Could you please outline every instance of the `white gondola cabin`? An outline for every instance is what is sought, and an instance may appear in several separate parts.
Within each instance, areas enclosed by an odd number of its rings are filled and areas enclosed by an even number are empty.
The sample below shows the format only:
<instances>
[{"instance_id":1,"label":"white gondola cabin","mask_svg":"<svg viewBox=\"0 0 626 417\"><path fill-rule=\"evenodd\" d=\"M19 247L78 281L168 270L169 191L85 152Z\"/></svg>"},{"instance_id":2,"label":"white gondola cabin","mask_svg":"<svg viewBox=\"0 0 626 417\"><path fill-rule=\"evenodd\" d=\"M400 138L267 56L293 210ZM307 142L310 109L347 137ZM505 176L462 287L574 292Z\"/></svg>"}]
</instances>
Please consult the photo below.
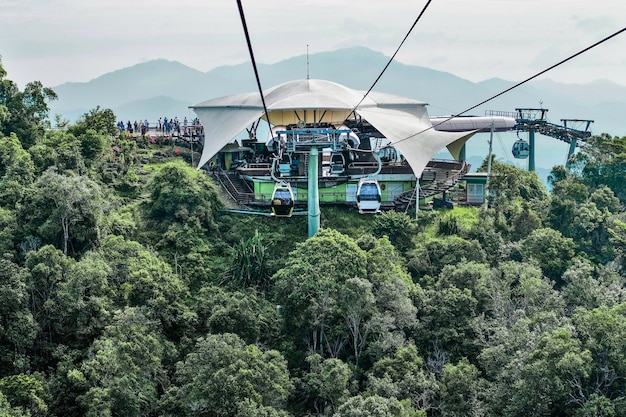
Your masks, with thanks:
<instances>
[{"instance_id":1,"label":"white gondola cabin","mask_svg":"<svg viewBox=\"0 0 626 417\"><path fill-rule=\"evenodd\" d=\"M381 199L381 190L377 180L370 178L362 178L358 184L356 200L357 198L357 206L360 214L373 214L380 213Z\"/></svg>"}]
</instances>

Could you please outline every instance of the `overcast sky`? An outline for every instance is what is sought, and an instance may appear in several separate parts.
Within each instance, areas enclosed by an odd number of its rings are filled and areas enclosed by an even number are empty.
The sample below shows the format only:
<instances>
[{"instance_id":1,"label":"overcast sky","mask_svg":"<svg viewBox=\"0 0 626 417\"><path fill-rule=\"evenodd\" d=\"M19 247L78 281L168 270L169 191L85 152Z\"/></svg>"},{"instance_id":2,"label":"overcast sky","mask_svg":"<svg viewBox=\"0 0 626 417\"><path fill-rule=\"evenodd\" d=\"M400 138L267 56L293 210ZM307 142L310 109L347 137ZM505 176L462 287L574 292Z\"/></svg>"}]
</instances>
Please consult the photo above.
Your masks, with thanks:
<instances>
[{"instance_id":1,"label":"overcast sky","mask_svg":"<svg viewBox=\"0 0 626 417\"><path fill-rule=\"evenodd\" d=\"M50 87L69 81L88 81L108 72L157 58L174 60L204 72L222 65L243 63L249 59L236 0L0 0L0 55L8 77L22 86L29 81L37 80ZM473 81L497 77L513 81L520 81L626 27L626 0L433 0L396 58L400 62L449 72ZM353 46L365 46L391 56L425 5L427 0L242 0L244 10L257 62L269 64L307 53L315 53ZM626 86L626 32L548 73L543 77L570 83L607 79Z\"/></svg>"}]
</instances>

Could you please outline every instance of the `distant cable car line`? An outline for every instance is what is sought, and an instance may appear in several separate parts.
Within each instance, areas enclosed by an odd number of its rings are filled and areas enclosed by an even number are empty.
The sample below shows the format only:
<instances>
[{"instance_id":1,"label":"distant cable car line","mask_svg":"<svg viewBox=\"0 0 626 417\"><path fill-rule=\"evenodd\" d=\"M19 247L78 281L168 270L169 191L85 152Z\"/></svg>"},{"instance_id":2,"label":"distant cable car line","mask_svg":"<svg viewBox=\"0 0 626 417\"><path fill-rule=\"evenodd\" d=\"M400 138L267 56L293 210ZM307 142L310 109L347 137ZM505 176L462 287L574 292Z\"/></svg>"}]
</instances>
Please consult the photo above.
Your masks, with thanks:
<instances>
[{"instance_id":1,"label":"distant cable car line","mask_svg":"<svg viewBox=\"0 0 626 417\"><path fill-rule=\"evenodd\" d=\"M626 28L622 29L614 33L561 61L540 72L469 108L455 115L450 116L439 122L429 127L407 137L390 143L391 146L412 138L464 114L520 86L561 65L624 32ZM270 120L261 85L260 79L246 22L242 5L241 0L237 0L241 19L257 83L263 106L265 117L268 124L270 124ZM359 106L373 89L393 60L414 28L425 12L432 0L428 0L424 7L413 24L396 50L371 86L350 113L356 115L356 110ZM513 147L513 155L517 158L527 158L529 151L528 144L520 139ZM283 181L275 184L274 194L284 192L293 195L290 185ZM273 205L272 207L273 214L287 217L291 215L294 206L289 207L289 203L280 208L279 212L286 210L285 214L276 212ZM275 158L280 159L282 156L282 150ZM276 198L272 200L279 202ZM293 196L290 201L293 203Z\"/></svg>"},{"instance_id":2,"label":"distant cable car line","mask_svg":"<svg viewBox=\"0 0 626 417\"><path fill-rule=\"evenodd\" d=\"M403 139L390 143L392 145L399 143L412 138L452 119L460 116L528 82L565 63L626 31L625 27L597 42L545 69L526 79L479 103L463 111L451 116L436 124ZM255 60L242 6L241 0L237 0L238 5L244 31L260 94L264 110L268 124L269 124L269 118ZM428 0L426 4L394 53L388 62L364 96L353 109L353 113L356 109L373 89L395 57L414 28L430 4L432 0Z\"/></svg>"},{"instance_id":3,"label":"distant cable car line","mask_svg":"<svg viewBox=\"0 0 626 417\"><path fill-rule=\"evenodd\" d=\"M238 7L243 28L245 35L248 48L256 79L258 87L262 102L263 107L268 124L270 123L269 119L269 115L267 109L263 92L261 85L257 67L250 38L246 22L242 5L241 0L237 0Z\"/></svg>"},{"instance_id":4,"label":"distant cable car line","mask_svg":"<svg viewBox=\"0 0 626 417\"><path fill-rule=\"evenodd\" d=\"M398 47L394 53L380 73L374 82L359 102L353 107L352 112L353 113L373 89L382 76L396 56L402 46L415 27L418 22L421 18L430 4L432 0L428 0L428 1L403 39Z\"/></svg>"},{"instance_id":5,"label":"distant cable car line","mask_svg":"<svg viewBox=\"0 0 626 417\"><path fill-rule=\"evenodd\" d=\"M389 144L392 145L399 143L412 138L454 118L462 115L496 98L532 80L561 65L586 52L626 31L626 27L625 27L597 42L572 55L528 78L481 102L457 114L453 115L442 121L430 127L398 141Z\"/></svg>"}]
</instances>

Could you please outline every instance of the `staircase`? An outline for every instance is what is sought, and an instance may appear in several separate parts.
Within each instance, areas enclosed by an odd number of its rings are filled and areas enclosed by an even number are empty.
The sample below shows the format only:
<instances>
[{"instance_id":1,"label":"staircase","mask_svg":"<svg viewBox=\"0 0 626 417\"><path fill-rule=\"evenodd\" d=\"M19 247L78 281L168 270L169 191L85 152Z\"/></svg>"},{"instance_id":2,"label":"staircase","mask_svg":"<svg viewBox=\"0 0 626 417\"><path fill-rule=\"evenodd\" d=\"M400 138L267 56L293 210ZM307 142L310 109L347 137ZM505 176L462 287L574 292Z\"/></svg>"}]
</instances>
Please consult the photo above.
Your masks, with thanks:
<instances>
[{"instance_id":1,"label":"staircase","mask_svg":"<svg viewBox=\"0 0 626 417\"><path fill-rule=\"evenodd\" d=\"M458 162L438 161L434 160L429 162L419 181L420 186L419 195L419 199L431 197L435 195L442 194L455 186L463 177L470 170L471 166L465 162ZM417 193L415 187L414 189L406 191L399 195L394 200L394 205L396 209L403 209L407 211L411 205L415 205Z\"/></svg>"},{"instance_id":2,"label":"staircase","mask_svg":"<svg viewBox=\"0 0 626 417\"><path fill-rule=\"evenodd\" d=\"M219 168L213 172L215 178L233 201L239 204L244 205L248 204L254 200L254 192L246 181L244 180L236 173L224 171L223 169Z\"/></svg>"}]
</instances>

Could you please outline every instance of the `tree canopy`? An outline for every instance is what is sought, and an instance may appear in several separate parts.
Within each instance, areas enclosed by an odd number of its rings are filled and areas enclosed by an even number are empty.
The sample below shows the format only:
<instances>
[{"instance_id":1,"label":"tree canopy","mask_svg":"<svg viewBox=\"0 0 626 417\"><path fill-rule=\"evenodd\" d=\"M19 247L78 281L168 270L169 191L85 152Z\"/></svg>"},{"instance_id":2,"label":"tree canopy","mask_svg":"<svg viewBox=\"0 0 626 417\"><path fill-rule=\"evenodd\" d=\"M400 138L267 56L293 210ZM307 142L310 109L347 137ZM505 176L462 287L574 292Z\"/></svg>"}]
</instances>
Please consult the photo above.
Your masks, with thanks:
<instances>
[{"instance_id":1,"label":"tree canopy","mask_svg":"<svg viewBox=\"0 0 626 417\"><path fill-rule=\"evenodd\" d=\"M417 219L391 210L377 216L363 216L342 208L323 207L320 231L308 239L303 218L282 219L225 214L219 188L209 172L191 167L188 159L163 146L164 141L119 134L112 110L96 106L73 124L57 116L55 129L49 128L47 104L56 94L35 81L20 91L0 65L0 416L169 416L251 417L330 416L482 417L535 416L626 416L626 224L624 176L625 139L603 135L591 139L567 165L553 168L547 189L535 174L495 160L488 207L419 211Z\"/></svg>"}]
</instances>

